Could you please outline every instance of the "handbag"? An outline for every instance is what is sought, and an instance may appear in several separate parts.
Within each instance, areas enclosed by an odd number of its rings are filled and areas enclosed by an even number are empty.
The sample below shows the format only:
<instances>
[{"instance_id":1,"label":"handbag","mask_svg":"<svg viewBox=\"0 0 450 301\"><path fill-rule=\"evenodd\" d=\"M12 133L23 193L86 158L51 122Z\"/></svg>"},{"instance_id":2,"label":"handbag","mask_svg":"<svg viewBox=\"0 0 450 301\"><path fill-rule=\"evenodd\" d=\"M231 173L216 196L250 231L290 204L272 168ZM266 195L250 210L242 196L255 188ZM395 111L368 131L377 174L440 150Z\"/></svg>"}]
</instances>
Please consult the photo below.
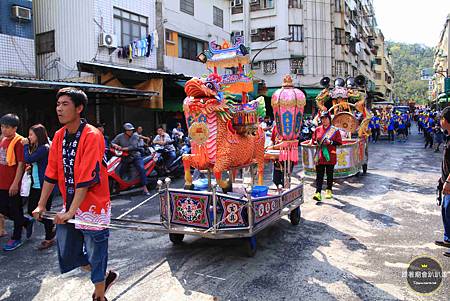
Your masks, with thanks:
<instances>
[{"instance_id":1,"label":"handbag","mask_svg":"<svg viewBox=\"0 0 450 301\"><path fill-rule=\"evenodd\" d=\"M20 194L20 196L24 197L28 197L29 196L32 183L31 175L27 172L24 172L21 183Z\"/></svg>"}]
</instances>

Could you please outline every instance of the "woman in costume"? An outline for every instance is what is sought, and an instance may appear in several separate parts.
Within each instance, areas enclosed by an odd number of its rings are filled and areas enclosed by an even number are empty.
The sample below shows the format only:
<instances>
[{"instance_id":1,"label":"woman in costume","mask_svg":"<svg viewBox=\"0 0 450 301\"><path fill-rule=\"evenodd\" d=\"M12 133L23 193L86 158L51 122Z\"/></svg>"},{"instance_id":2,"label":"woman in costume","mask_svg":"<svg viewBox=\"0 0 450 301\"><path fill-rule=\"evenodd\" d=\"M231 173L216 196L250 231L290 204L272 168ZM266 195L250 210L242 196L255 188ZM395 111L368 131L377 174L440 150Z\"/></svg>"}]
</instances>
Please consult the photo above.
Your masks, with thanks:
<instances>
[{"instance_id":1,"label":"woman in costume","mask_svg":"<svg viewBox=\"0 0 450 301\"><path fill-rule=\"evenodd\" d=\"M337 163L336 146L341 145L342 141L341 135L339 129L331 125L331 117L327 111L323 111L320 116L321 124L314 132L311 141L312 144L317 145L316 152L314 160L316 169L316 192L313 199L319 202L322 201L321 191L325 173L327 174L327 183L326 198L330 200L333 196L332 193L333 177L334 167Z\"/></svg>"}]
</instances>

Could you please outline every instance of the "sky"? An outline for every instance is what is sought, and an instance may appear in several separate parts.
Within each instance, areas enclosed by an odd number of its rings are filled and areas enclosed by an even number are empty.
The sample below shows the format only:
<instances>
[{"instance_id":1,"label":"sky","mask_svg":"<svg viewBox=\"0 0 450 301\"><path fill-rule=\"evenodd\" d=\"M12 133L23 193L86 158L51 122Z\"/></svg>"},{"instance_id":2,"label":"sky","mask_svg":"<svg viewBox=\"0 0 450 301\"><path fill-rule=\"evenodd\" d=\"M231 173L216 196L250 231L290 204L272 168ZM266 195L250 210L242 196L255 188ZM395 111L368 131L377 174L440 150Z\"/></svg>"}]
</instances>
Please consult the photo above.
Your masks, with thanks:
<instances>
[{"instance_id":1,"label":"sky","mask_svg":"<svg viewBox=\"0 0 450 301\"><path fill-rule=\"evenodd\" d=\"M380 28L386 40L408 43L415 43L424 44L430 47L434 47L437 45L447 17L450 13L450 0L373 0L378 28Z\"/></svg>"}]
</instances>

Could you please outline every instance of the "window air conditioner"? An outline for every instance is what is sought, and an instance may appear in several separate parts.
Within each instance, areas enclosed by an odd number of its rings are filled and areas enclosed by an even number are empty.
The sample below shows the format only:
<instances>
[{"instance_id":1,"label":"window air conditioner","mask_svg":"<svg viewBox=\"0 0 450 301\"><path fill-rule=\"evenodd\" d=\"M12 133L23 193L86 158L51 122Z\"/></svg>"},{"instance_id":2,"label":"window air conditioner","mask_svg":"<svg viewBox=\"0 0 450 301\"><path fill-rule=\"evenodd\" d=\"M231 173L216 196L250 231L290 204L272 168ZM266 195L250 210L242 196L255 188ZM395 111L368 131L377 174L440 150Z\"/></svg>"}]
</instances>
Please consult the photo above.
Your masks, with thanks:
<instances>
[{"instance_id":1,"label":"window air conditioner","mask_svg":"<svg viewBox=\"0 0 450 301\"><path fill-rule=\"evenodd\" d=\"M26 20L31 20L31 9L19 6L13 5L12 8L12 16L19 19Z\"/></svg>"},{"instance_id":2,"label":"window air conditioner","mask_svg":"<svg viewBox=\"0 0 450 301\"><path fill-rule=\"evenodd\" d=\"M234 0L233 2L233 6L241 6L242 4L242 0Z\"/></svg>"},{"instance_id":3,"label":"window air conditioner","mask_svg":"<svg viewBox=\"0 0 450 301\"><path fill-rule=\"evenodd\" d=\"M257 35L258 33L258 29L251 29L251 33L250 31L251 35Z\"/></svg>"},{"instance_id":4,"label":"window air conditioner","mask_svg":"<svg viewBox=\"0 0 450 301\"><path fill-rule=\"evenodd\" d=\"M107 33L101 33L100 36L99 42L99 46L103 47L112 48L117 48L117 39L115 35Z\"/></svg>"},{"instance_id":5,"label":"window air conditioner","mask_svg":"<svg viewBox=\"0 0 450 301\"><path fill-rule=\"evenodd\" d=\"M260 0L250 0L249 2L251 5L260 4Z\"/></svg>"}]
</instances>

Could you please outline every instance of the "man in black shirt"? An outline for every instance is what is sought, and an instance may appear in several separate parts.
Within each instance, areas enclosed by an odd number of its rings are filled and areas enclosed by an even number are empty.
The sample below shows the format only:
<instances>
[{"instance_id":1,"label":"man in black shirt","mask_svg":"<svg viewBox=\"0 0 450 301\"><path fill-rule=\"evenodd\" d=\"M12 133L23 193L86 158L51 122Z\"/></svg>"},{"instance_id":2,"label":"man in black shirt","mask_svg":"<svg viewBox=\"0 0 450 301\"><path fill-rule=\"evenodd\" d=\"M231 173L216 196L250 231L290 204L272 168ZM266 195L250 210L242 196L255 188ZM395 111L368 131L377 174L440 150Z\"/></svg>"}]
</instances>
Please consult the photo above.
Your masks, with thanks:
<instances>
[{"instance_id":1,"label":"man in black shirt","mask_svg":"<svg viewBox=\"0 0 450 301\"><path fill-rule=\"evenodd\" d=\"M444 149L444 154L442 164L442 173L441 177L439 181L439 188L442 192L443 198L441 206L441 212L443 221L444 229L444 236L442 241L435 241L436 245L445 247L450 248L450 140L447 139ZM450 106L444 109L441 114L440 119L440 123L443 130L450 132ZM450 251L447 251L442 254L447 257L450 257Z\"/></svg>"}]
</instances>

